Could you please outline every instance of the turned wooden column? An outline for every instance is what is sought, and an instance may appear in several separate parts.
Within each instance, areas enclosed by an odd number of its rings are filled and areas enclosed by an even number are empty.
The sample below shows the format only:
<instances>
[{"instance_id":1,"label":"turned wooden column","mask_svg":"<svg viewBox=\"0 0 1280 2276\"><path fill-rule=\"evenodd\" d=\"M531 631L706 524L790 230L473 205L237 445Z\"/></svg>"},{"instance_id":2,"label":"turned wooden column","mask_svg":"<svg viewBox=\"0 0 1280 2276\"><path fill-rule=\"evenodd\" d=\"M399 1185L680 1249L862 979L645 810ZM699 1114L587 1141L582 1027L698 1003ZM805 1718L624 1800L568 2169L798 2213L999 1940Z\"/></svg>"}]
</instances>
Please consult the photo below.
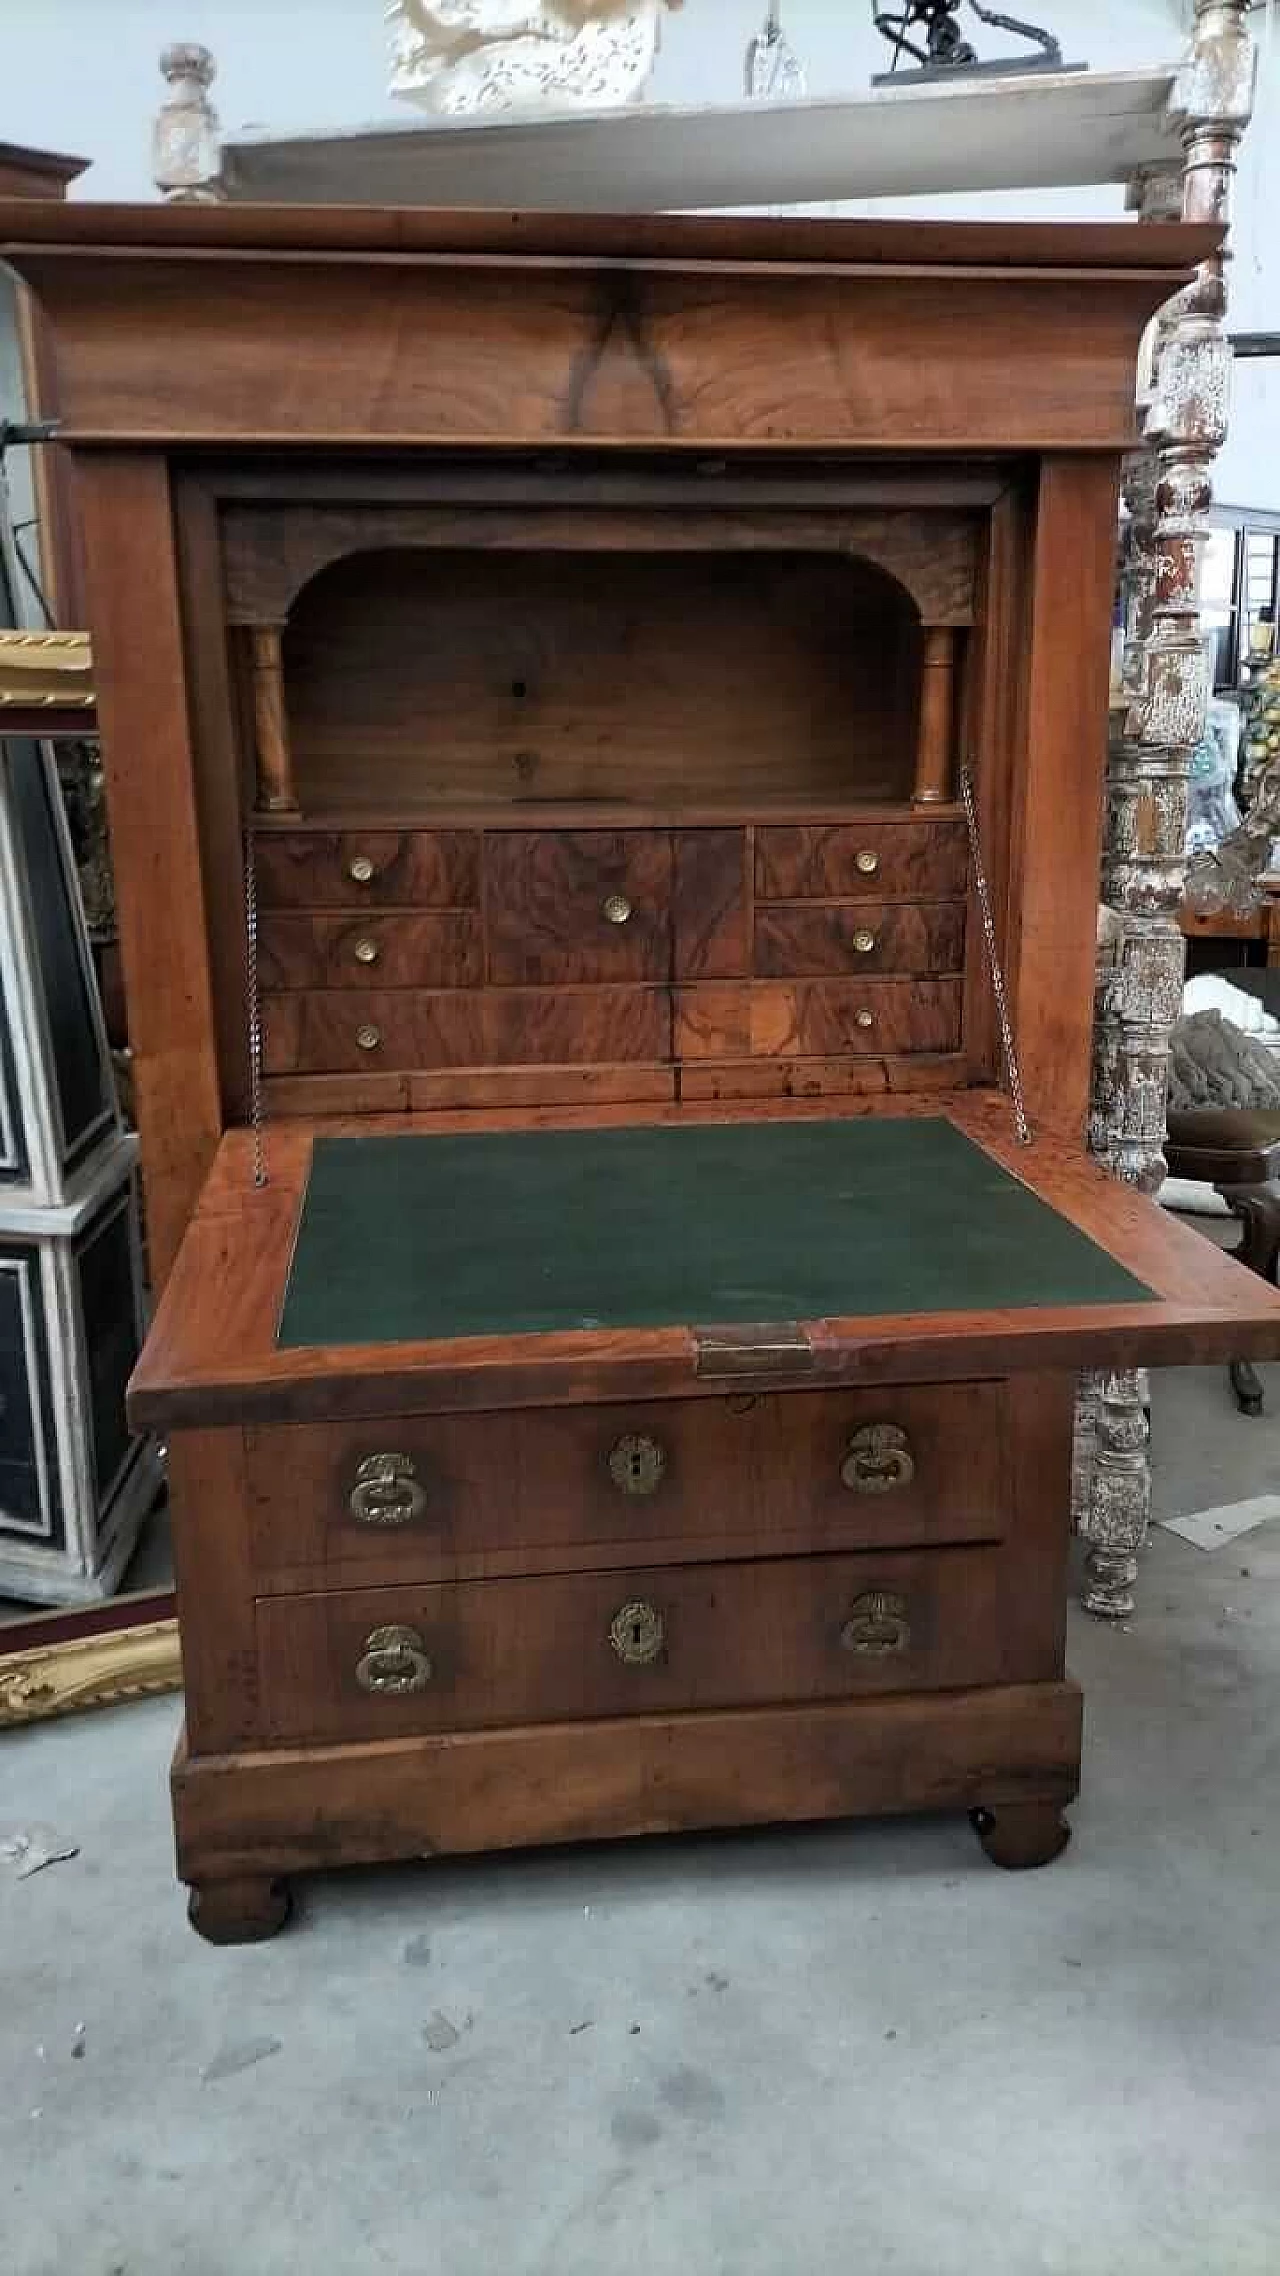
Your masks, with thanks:
<instances>
[{"instance_id":1,"label":"turned wooden column","mask_svg":"<svg viewBox=\"0 0 1280 2276\"><path fill-rule=\"evenodd\" d=\"M958 634L952 626L925 626L923 638L920 717L913 796L914 803L934 803L948 800L953 795L952 772Z\"/></svg>"},{"instance_id":2,"label":"turned wooden column","mask_svg":"<svg viewBox=\"0 0 1280 2276\"><path fill-rule=\"evenodd\" d=\"M1230 355L1223 322L1226 302L1224 255L1214 253L1159 318L1153 331L1147 383L1139 395L1144 446L1126 469L1127 526L1122 577L1125 634L1122 697L1111 745L1102 890L1108 941L1100 962L1090 1144L1119 1178L1153 1194L1162 1184L1169 1036L1181 1006L1184 947L1176 916L1182 889L1188 773L1203 728L1209 687L1199 613L1199 564L1208 537L1212 462L1225 439ZM1150 1509L1150 1474L1140 1378L1132 1371L1115 1371L1086 1381L1076 1489L1079 1528L1089 1544L1083 1602L1100 1617L1127 1618ZM1252 108L1254 59L1248 27L1249 0L1196 0L1194 41L1177 80L1172 108L1184 149L1180 197L1171 209L1190 222L1228 221L1236 152ZM1134 186L1143 220L1168 217L1171 187L1159 170L1149 170Z\"/></svg>"},{"instance_id":3,"label":"turned wooden column","mask_svg":"<svg viewBox=\"0 0 1280 2276\"><path fill-rule=\"evenodd\" d=\"M282 625L248 627L251 670L258 810L271 813L298 811L294 790L285 703L282 648Z\"/></svg>"}]
</instances>

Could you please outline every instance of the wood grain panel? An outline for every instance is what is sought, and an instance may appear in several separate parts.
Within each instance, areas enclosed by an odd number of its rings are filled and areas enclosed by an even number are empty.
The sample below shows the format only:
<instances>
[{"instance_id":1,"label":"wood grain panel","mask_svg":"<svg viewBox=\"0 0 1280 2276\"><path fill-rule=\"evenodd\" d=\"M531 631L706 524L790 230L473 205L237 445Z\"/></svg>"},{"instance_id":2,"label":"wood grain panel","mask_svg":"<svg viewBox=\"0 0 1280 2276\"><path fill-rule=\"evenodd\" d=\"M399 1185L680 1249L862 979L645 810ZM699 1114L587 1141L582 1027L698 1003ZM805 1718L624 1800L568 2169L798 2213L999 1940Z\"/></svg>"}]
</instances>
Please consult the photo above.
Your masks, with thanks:
<instances>
[{"instance_id":1,"label":"wood grain panel","mask_svg":"<svg viewBox=\"0 0 1280 2276\"><path fill-rule=\"evenodd\" d=\"M885 571L839 554L695 552L366 551L324 570L298 597L285 639L291 744L298 797L309 812L523 801L720 802L740 811L756 799L846 800L855 780L863 797L908 798L912 784L921 642L915 606Z\"/></svg>"},{"instance_id":2,"label":"wood grain panel","mask_svg":"<svg viewBox=\"0 0 1280 2276\"><path fill-rule=\"evenodd\" d=\"M893 1097L898 1100L918 1091L945 1092L965 1081L965 1060L956 1054L917 1054L906 1056L875 1056L790 1059L741 1059L724 1063L685 1058L678 1070L681 1101L688 1109L700 1102L740 1102L840 1100L848 1110L854 1101Z\"/></svg>"},{"instance_id":3,"label":"wood grain panel","mask_svg":"<svg viewBox=\"0 0 1280 2276\"><path fill-rule=\"evenodd\" d=\"M1070 1800L1079 1785L1082 1694L1073 1682L1048 1683L674 1717L663 1715L300 1750L260 1751L199 1761L180 1746L172 1774L180 1872L184 1880L546 1843L886 1812Z\"/></svg>"},{"instance_id":4,"label":"wood grain panel","mask_svg":"<svg viewBox=\"0 0 1280 2276\"><path fill-rule=\"evenodd\" d=\"M392 1587L259 1599L257 1617L263 1736L275 1740L398 1737L416 1732L834 1698L1050 1677L1056 1668L1039 1635L1005 1631L1001 1623L1000 1549L957 1549L765 1559L704 1566L627 1566L615 1572ZM407 1625L420 1635L432 1666L431 1681L418 1694L373 1696L361 1686L355 1673L372 1631L387 1624ZM909 1633L903 1649L881 1654L858 1653L841 1644L842 1631L860 1597L883 1590L903 1598ZM665 1623L665 1649L651 1665L625 1665L610 1643L610 1622L631 1601L653 1605Z\"/></svg>"},{"instance_id":5,"label":"wood grain panel","mask_svg":"<svg viewBox=\"0 0 1280 2276\"><path fill-rule=\"evenodd\" d=\"M756 895L763 900L900 897L937 900L964 893L967 873L967 852L963 821L884 822L870 812L856 822L834 826L762 826L755 832Z\"/></svg>"},{"instance_id":6,"label":"wood grain panel","mask_svg":"<svg viewBox=\"0 0 1280 2276\"><path fill-rule=\"evenodd\" d=\"M264 1069L268 1075L466 1067L496 1067L505 1064L644 1061L669 1059L671 1034L669 991L660 988L605 987L561 992L525 990L441 991L331 991L268 995L263 997ZM361 1027L377 1030L377 1044L364 1048L356 1038Z\"/></svg>"},{"instance_id":7,"label":"wood grain panel","mask_svg":"<svg viewBox=\"0 0 1280 2276\"><path fill-rule=\"evenodd\" d=\"M960 1047L962 988L960 980L872 980L729 983L711 983L676 990L675 1055L679 1058L724 1058L738 1054L825 1057L860 1053L951 1052Z\"/></svg>"},{"instance_id":8,"label":"wood grain panel","mask_svg":"<svg viewBox=\"0 0 1280 2276\"><path fill-rule=\"evenodd\" d=\"M748 837L746 829L678 830L674 835L672 890L672 971L677 979L696 980L743 974L749 970L751 897L748 867Z\"/></svg>"},{"instance_id":9,"label":"wood grain panel","mask_svg":"<svg viewBox=\"0 0 1280 2276\"><path fill-rule=\"evenodd\" d=\"M206 910L169 484L164 462L106 452L78 470L95 648L95 672L129 1024L132 1077L140 1136L152 1282L162 1287L214 1154L222 1125Z\"/></svg>"},{"instance_id":10,"label":"wood grain panel","mask_svg":"<svg viewBox=\"0 0 1280 2276\"><path fill-rule=\"evenodd\" d=\"M259 834L255 843L259 901L262 908L359 908L395 905L423 908L478 906L480 867L478 834L461 831L365 831L329 832L273 830ZM351 876L352 862L370 862L373 875L364 880Z\"/></svg>"},{"instance_id":11,"label":"wood grain panel","mask_svg":"<svg viewBox=\"0 0 1280 2276\"><path fill-rule=\"evenodd\" d=\"M350 988L461 988L479 984L483 978L483 934L479 912L444 910L417 915L313 916L264 913L259 926L259 981L264 990Z\"/></svg>"},{"instance_id":12,"label":"wood grain panel","mask_svg":"<svg viewBox=\"0 0 1280 2276\"><path fill-rule=\"evenodd\" d=\"M812 1392L474 1416L397 1419L394 1446L411 1459L427 1500L420 1519L393 1528L360 1523L349 1506L360 1463L384 1446L385 1430L372 1423L252 1430L245 1439L253 1552L261 1588L276 1574L301 1588L400 1580L454 1580L632 1562L641 1554L675 1562L740 1555L997 1540L1005 1530L1011 1481L1004 1388L993 1383L947 1388ZM915 1471L908 1483L878 1495L851 1491L840 1469L854 1431L884 1421L905 1431ZM608 1465L620 1439L647 1436L661 1448L664 1467L657 1489L641 1497L620 1492Z\"/></svg>"},{"instance_id":13,"label":"wood grain panel","mask_svg":"<svg viewBox=\"0 0 1280 2276\"><path fill-rule=\"evenodd\" d=\"M496 833L485 841L484 859L489 981L500 986L666 979L671 965L671 841L667 832L544 831ZM628 909L624 922L611 922L605 907L615 901Z\"/></svg>"},{"instance_id":14,"label":"wood grain panel","mask_svg":"<svg viewBox=\"0 0 1280 2276\"><path fill-rule=\"evenodd\" d=\"M671 1066L638 1064L625 1065L515 1066L356 1075L285 1076L272 1078L264 1085L269 1120L281 1116L387 1115L411 1110L433 1114L463 1110L525 1110L551 1106L578 1107L671 1103L676 1097L676 1072Z\"/></svg>"},{"instance_id":15,"label":"wood grain panel","mask_svg":"<svg viewBox=\"0 0 1280 2276\"><path fill-rule=\"evenodd\" d=\"M761 976L792 977L874 973L951 973L963 970L966 908L959 902L888 905L867 903L845 906L773 903L757 911L754 932L754 970Z\"/></svg>"}]
</instances>

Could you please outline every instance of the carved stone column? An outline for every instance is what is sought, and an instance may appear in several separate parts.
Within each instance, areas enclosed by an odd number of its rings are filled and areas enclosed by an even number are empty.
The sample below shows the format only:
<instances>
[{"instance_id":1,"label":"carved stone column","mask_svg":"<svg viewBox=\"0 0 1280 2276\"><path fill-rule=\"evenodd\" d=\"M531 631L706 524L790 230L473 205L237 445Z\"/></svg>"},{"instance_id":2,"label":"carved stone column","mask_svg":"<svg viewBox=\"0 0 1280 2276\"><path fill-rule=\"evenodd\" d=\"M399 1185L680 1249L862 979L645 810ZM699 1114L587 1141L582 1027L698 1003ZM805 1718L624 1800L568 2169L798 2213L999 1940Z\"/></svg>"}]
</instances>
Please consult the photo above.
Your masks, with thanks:
<instances>
[{"instance_id":1,"label":"carved stone column","mask_svg":"<svg viewBox=\"0 0 1280 2276\"><path fill-rule=\"evenodd\" d=\"M164 49L159 64L170 90L155 120L152 138L152 169L154 184L165 199L174 202L220 202L225 195L220 182L220 127L208 93L217 69L209 49L194 43L179 43Z\"/></svg>"},{"instance_id":2,"label":"carved stone column","mask_svg":"<svg viewBox=\"0 0 1280 2276\"><path fill-rule=\"evenodd\" d=\"M1091 1146L1116 1176L1154 1194L1162 1183L1169 1034L1180 1009L1184 948L1175 917L1182 888L1187 786L1191 756L1203 732L1209 687L1199 616L1200 561L1209 530L1212 462L1225 439L1229 377L1223 254L1214 254L1154 325L1140 410L1144 446L1128 467L1124 494L1129 511L1122 566L1124 653L1120 705L1113 718L1103 879ZM1150 1479L1140 1378L1128 1370L1087 1379L1078 1441L1077 1518L1088 1544L1084 1603L1100 1617L1122 1618L1133 1610L1133 1583L1149 1517ZM1180 210L1187 221L1227 221L1237 148L1251 111L1254 61L1247 25L1250 0L1196 0L1194 41L1175 88L1174 111L1185 150ZM1168 217L1169 180L1157 169L1136 184L1143 219Z\"/></svg>"}]
</instances>

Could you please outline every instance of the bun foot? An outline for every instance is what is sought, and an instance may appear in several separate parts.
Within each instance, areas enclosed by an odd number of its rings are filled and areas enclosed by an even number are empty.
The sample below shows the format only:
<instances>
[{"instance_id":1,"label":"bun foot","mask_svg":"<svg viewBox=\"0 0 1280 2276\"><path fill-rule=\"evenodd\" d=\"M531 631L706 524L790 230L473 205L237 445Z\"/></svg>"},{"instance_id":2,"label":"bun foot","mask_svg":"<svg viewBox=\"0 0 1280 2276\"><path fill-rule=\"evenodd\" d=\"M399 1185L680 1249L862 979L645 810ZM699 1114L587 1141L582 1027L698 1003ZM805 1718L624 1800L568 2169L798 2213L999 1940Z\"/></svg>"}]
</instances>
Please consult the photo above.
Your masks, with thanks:
<instances>
[{"instance_id":1,"label":"bun foot","mask_svg":"<svg viewBox=\"0 0 1280 2276\"><path fill-rule=\"evenodd\" d=\"M1046 1865L1060 1855L1070 1839L1070 1828L1056 1803L1002 1804L994 1810L980 1808L971 1812L971 1820L986 1856L1000 1867L1014 1871Z\"/></svg>"},{"instance_id":2,"label":"bun foot","mask_svg":"<svg viewBox=\"0 0 1280 2276\"><path fill-rule=\"evenodd\" d=\"M275 1934L288 1919L293 1905L287 1883L267 1876L245 1876L198 1883L191 1888L188 1903L188 1919L199 1934L214 1945L229 1945L264 1940Z\"/></svg>"}]
</instances>

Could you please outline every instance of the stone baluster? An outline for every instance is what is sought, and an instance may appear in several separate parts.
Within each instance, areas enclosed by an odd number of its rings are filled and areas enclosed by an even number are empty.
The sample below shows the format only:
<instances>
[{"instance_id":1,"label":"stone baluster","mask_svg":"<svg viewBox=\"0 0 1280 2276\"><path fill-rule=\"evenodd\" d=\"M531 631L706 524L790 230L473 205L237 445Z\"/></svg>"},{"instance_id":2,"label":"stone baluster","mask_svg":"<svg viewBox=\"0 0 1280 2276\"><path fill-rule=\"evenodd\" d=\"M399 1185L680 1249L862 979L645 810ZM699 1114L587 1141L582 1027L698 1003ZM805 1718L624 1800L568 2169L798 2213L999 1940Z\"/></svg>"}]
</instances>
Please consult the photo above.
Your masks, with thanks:
<instances>
[{"instance_id":1,"label":"stone baluster","mask_svg":"<svg viewBox=\"0 0 1280 2276\"><path fill-rule=\"evenodd\" d=\"M210 50L195 43L178 43L163 50L159 65L170 90L154 122L152 141L152 178L162 197L171 202L219 202L226 196L220 181L220 131L218 118L207 93L217 70Z\"/></svg>"},{"instance_id":2,"label":"stone baluster","mask_svg":"<svg viewBox=\"0 0 1280 2276\"><path fill-rule=\"evenodd\" d=\"M1204 727L1208 675L1199 619L1199 564L1209 532L1212 462L1225 437L1229 381L1224 253L1212 254L1152 328L1142 414L1143 447L1126 470L1125 497L1129 512L1123 555L1124 660L1111 748L1090 1143L1116 1176L1152 1194L1162 1181L1169 1037L1180 1007L1184 952L1176 914L1182 889L1188 767ZM1151 1504L1142 1380L1131 1370L1088 1378L1078 1439L1077 1517L1087 1544L1084 1605L1099 1617L1124 1618L1134 1609L1133 1586ZM1184 149L1180 211L1186 220L1227 222L1236 151L1251 113L1254 61L1247 23L1249 0L1196 0L1194 40L1175 89L1174 110ZM1144 220L1169 216L1169 179L1157 169L1135 185Z\"/></svg>"}]
</instances>

